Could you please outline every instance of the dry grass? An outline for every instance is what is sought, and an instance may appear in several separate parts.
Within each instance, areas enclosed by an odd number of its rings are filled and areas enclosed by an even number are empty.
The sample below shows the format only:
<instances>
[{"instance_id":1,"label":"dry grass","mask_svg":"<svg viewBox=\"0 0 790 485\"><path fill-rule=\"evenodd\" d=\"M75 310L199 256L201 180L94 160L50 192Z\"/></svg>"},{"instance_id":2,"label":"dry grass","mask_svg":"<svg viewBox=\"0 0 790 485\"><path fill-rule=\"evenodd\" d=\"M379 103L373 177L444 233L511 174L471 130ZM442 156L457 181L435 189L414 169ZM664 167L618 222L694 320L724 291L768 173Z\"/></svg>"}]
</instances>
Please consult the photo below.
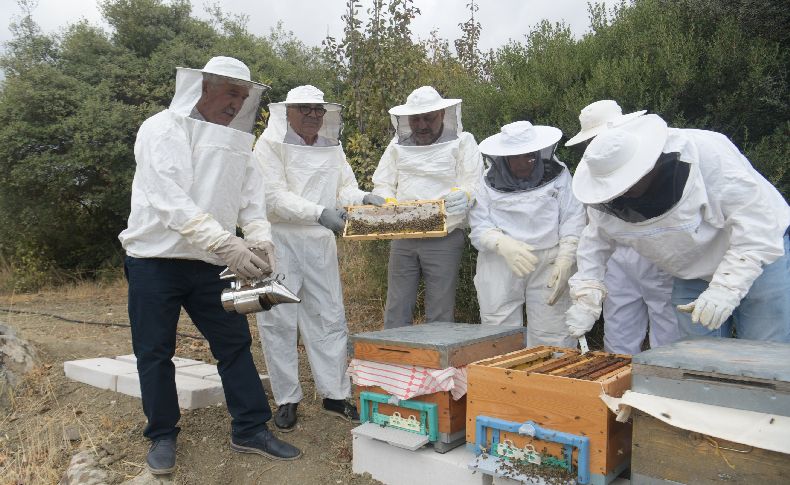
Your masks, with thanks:
<instances>
[{"instance_id":1,"label":"dry grass","mask_svg":"<svg viewBox=\"0 0 790 485\"><path fill-rule=\"evenodd\" d=\"M352 332L380 329L383 321L383 315L386 298L386 278L388 251L388 241L353 241L338 239L338 252L346 313Z\"/></svg>"},{"instance_id":2,"label":"dry grass","mask_svg":"<svg viewBox=\"0 0 790 485\"><path fill-rule=\"evenodd\" d=\"M109 443L128 440L129 435L138 424L133 420L111 415L112 409L97 403L86 393L69 392L65 387L72 385L79 390L79 386L69 382L59 371L59 366L42 365L27 374L17 388L8 411L0 416L0 485L8 485L56 483L61 479L71 457L80 449L91 450L98 456L106 452ZM67 428L79 435L79 439L74 441L69 440L66 433Z\"/></svg>"},{"instance_id":3,"label":"dry grass","mask_svg":"<svg viewBox=\"0 0 790 485\"><path fill-rule=\"evenodd\" d=\"M56 286L45 287L36 292L20 293L12 291L1 295L3 300L9 303L27 301L38 295L46 295L50 301L73 301L90 299L105 300L117 300L126 296L127 283L120 272L116 277L103 279L99 281L93 280L84 280ZM0 278L4 275L0 266Z\"/></svg>"},{"instance_id":4,"label":"dry grass","mask_svg":"<svg viewBox=\"0 0 790 485\"><path fill-rule=\"evenodd\" d=\"M28 373L17 389L17 394L13 397L10 412L0 417L0 473L1 484L57 483L71 454L72 444L64 438L64 427L75 420L75 410L59 406L50 377L50 369L41 366ZM30 419L30 415L39 415L39 419Z\"/></svg>"}]
</instances>

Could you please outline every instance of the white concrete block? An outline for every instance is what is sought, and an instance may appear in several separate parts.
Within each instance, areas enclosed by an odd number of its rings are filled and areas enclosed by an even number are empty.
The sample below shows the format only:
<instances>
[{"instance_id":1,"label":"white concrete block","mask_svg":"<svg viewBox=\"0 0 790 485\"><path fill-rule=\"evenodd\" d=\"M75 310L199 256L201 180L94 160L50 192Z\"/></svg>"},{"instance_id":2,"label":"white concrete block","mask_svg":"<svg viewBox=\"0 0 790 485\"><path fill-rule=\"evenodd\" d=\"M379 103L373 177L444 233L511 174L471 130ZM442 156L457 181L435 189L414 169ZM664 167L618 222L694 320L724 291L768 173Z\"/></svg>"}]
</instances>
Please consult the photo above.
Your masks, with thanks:
<instances>
[{"instance_id":1,"label":"white concrete block","mask_svg":"<svg viewBox=\"0 0 790 485\"><path fill-rule=\"evenodd\" d=\"M221 384L217 382L177 373L175 377L178 397L179 407L183 409L196 409L211 406L225 401L223 389ZM117 391L121 393L136 397L141 397L139 378L137 374L118 376Z\"/></svg>"},{"instance_id":2,"label":"white concrete block","mask_svg":"<svg viewBox=\"0 0 790 485\"><path fill-rule=\"evenodd\" d=\"M202 363L184 367L177 367L176 371L177 375L186 375L202 379L205 379L206 377L215 375L219 378L216 365Z\"/></svg>"},{"instance_id":3,"label":"white concrete block","mask_svg":"<svg viewBox=\"0 0 790 485\"><path fill-rule=\"evenodd\" d=\"M435 452L432 447L425 447L415 451L411 451L356 434L352 429L352 437L353 454L352 469L355 474L370 473L372 477L388 485L433 485L446 483L456 485L491 485L492 477L474 472L467 467L474 458L474 454L462 446L443 454Z\"/></svg>"},{"instance_id":4,"label":"white concrete block","mask_svg":"<svg viewBox=\"0 0 790 485\"><path fill-rule=\"evenodd\" d=\"M117 376L132 374L137 372L136 366L130 363L108 358L93 358L64 362L64 373L68 378L94 386L103 389L116 390L117 380Z\"/></svg>"},{"instance_id":5,"label":"white concrete block","mask_svg":"<svg viewBox=\"0 0 790 485\"><path fill-rule=\"evenodd\" d=\"M269 376L265 374L259 374L259 379L260 377L261 382L264 386L265 387L269 386ZM218 373L213 375L208 375L203 378L209 380L216 382L221 382L221 378Z\"/></svg>"},{"instance_id":6,"label":"white concrete block","mask_svg":"<svg viewBox=\"0 0 790 485\"><path fill-rule=\"evenodd\" d=\"M204 364L202 361L184 358L178 357L176 356L172 359L176 368L198 365L199 364ZM134 354L126 354L128 355L117 356L115 359L120 361L127 362L131 363L136 365L137 360Z\"/></svg>"},{"instance_id":7,"label":"white concrete block","mask_svg":"<svg viewBox=\"0 0 790 485\"><path fill-rule=\"evenodd\" d=\"M205 363L203 361L190 359L174 356L172 360L176 368L179 368L196 365L203 364Z\"/></svg>"},{"instance_id":8,"label":"white concrete block","mask_svg":"<svg viewBox=\"0 0 790 485\"><path fill-rule=\"evenodd\" d=\"M138 374L133 374L129 375L121 376L118 380L117 384L116 391L123 394L139 398L141 397L140 383Z\"/></svg>"},{"instance_id":9,"label":"white concrete block","mask_svg":"<svg viewBox=\"0 0 790 485\"><path fill-rule=\"evenodd\" d=\"M115 357L115 359L121 361L136 364L136 356L133 354L126 354L128 355L124 355Z\"/></svg>"},{"instance_id":10,"label":"white concrete block","mask_svg":"<svg viewBox=\"0 0 790 485\"><path fill-rule=\"evenodd\" d=\"M176 377L176 383L178 392L179 406L184 409L197 409L225 402L224 393L221 383L213 381L177 374Z\"/></svg>"}]
</instances>

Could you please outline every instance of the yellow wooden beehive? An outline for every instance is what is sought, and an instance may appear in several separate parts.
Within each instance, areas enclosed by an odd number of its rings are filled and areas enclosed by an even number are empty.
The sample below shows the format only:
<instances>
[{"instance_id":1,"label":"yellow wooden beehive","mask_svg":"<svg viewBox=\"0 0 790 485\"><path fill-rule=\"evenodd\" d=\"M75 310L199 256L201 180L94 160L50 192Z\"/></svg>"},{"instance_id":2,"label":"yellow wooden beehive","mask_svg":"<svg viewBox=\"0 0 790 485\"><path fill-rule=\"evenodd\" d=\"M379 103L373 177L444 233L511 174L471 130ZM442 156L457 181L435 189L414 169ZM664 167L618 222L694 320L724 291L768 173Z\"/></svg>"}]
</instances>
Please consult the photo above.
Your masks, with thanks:
<instances>
[{"instance_id":1,"label":"yellow wooden beehive","mask_svg":"<svg viewBox=\"0 0 790 485\"><path fill-rule=\"evenodd\" d=\"M476 419L478 415L514 422L532 421L545 428L590 438L590 472L595 475L614 478L628 465L631 448L631 424L618 422L599 396L603 392L619 398L631 386L631 356L596 352L580 355L577 350L556 347L538 346L479 361L468 365L467 421L467 443L476 443ZM561 456L561 447L555 443L549 443L512 433L502 432L499 441L509 440L520 448L530 444L537 450L547 449L551 455Z\"/></svg>"}]
</instances>

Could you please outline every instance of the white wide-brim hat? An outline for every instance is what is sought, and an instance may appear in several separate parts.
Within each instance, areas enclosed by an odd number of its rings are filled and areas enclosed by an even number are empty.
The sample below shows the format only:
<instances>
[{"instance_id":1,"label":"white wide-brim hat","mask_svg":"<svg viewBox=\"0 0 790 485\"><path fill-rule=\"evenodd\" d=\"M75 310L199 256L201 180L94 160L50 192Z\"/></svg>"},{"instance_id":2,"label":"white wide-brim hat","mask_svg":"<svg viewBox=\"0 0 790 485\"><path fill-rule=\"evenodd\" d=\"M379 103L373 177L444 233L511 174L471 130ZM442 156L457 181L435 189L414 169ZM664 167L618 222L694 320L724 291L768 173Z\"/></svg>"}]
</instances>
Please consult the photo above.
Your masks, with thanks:
<instances>
[{"instance_id":1,"label":"white wide-brim hat","mask_svg":"<svg viewBox=\"0 0 790 485\"><path fill-rule=\"evenodd\" d=\"M257 86L263 89L264 91L270 89L270 86L262 83L251 81L250 71L246 64L239 60L231 57L221 56L217 56L210 59L206 64L202 70L188 68L178 67L177 70L198 73L206 73L220 76L253 86Z\"/></svg>"},{"instance_id":2,"label":"white wide-brim hat","mask_svg":"<svg viewBox=\"0 0 790 485\"><path fill-rule=\"evenodd\" d=\"M292 104L323 104L327 110L339 110L343 109L343 104L328 102L324 100L324 93L316 87L311 85L303 85L291 89L287 94L285 101L278 103L270 103L273 104L287 105Z\"/></svg>"},{"instance_id":3,"label":"white wide-brim hat","mask_svg":"<svg viewBox=\"0 0 790 485\"><path fill-rule=\"evenodd\" d=\"M562 130L549 126L534 125L527 121L518 121L502 126L500 132L485 139L479 145L480 151L484 154L492 156L507 156L531 153L551 146L558 142L562 136Z\"/></svg>"},{"instance_id":4,"label":"white wide-brim hat","mask_svg":"<svg viewBox=\"0 0 790 485\"><path fill-rule=\"evenodd\" d=\"M656 114L641 116L625 125L608 129L596 137L587 148L573 176L572 186L573 192L577 199L586 204L595 204L609 201L623 194L650 171L654 166L661 153L667 138L668 130L666 122Z\"/></svg>"},{"instance_id":5,"label":"white wide-brim hat","mask_svg":"<svg viewBox=\"0 0 790 485\"><path fill-rule=\"evenodd\" d=\"M423 86L416 89L408 96L406 104L395 106L389 110L389 114L396 116L406 116L432 112L447 108L461 103L462 99L442 98L434 88L429 86Z\"/></svg>"},{"instance_id":6,"label":"white wide-brim hat","mask_svg":"<svg viewBox=\"0 0 790 485\"><path fill-rule=\"evenodd\" d=\"M612 100L600 100L585 106L581 111L579 117L581 130L566 142L564 146L572 146L587 140L598 135L607 129L624 124L645 114L646 110L637 111L623 115L622 110L618 103Z\"/></svg>"}]
</instances>

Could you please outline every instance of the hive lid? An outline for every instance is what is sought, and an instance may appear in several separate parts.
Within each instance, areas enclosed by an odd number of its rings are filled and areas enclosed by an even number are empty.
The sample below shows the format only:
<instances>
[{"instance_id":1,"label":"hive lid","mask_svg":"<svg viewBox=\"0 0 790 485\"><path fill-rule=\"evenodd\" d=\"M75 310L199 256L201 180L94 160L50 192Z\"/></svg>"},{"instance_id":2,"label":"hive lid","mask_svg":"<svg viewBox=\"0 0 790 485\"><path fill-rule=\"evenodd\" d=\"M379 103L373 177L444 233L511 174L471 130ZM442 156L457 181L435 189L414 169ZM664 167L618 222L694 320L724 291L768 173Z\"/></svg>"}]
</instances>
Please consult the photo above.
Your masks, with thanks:
<instances>
[{"instance_id":1,"label":"hive lid","mask_svg":"<svg viewBox=\"0 0 790 485\"><path fill-rule=\"evenodd\" d=\"M701 339L686 340L649 350L633 356L632 363L652 366L674 368L703 372L709 372L735 376L741 376L785 382L790 382L790 344L727 338L699 338ZM634 375L640 374L640 370L635 366Z\"/></svg>"},{"instance_id":2,"label":"hive lid","mask_svg":"<svg viewBox=\"0 0 790 485\"><path fill-rule=\"evenodd\" d=\"M355 343L360 341L390 345L399 345L417 348L430 348L440 350L469 345L479 342L525 333L525 327L507 327L462 323L435 322L431 323L354 334L349 338Z\"/></svg>"}]
</instances>

